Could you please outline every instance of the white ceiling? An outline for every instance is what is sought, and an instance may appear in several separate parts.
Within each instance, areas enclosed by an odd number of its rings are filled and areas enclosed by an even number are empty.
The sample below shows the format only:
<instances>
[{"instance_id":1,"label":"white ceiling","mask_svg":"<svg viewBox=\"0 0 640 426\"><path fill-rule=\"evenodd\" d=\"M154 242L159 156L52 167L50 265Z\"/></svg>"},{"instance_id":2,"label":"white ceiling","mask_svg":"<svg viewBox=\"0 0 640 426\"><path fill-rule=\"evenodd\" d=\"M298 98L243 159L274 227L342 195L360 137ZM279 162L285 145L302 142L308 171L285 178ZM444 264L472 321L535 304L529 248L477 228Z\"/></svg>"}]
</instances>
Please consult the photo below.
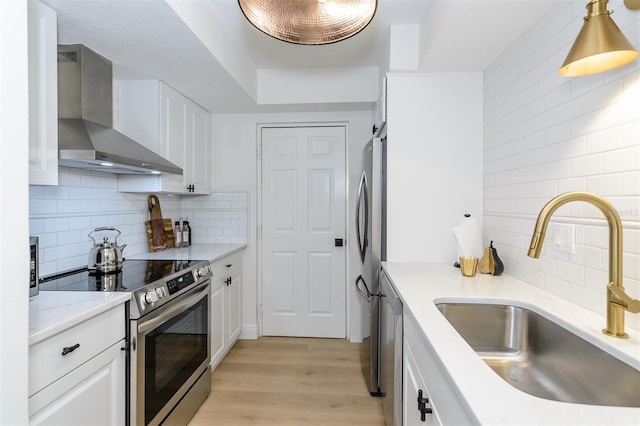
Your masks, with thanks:
<instances>
[{"instance_id":1,"label":"white ceiling","mask_svg":"<svg viewBox=\"0 0 640 426\"><path fill-rule=\"evenodd\" d=\"M259 70L299 70L303 73L306 69L377 67L381 76L388 71L390 26L407 24L420 24L420 46L419 71L464 71L485 69L520 36L531 28L555 3L568 0L380 0L373 22L359 34L339 43L322 46L304 46L281 42L263 34L246 21L235 0L43 0L58 12L58 38L60 44L83 43L114 62L114 77L118 79L162 79L212 112L303 111L365 109L372 107L373 103L339 102L331 104L306 103L291 105L257 105L255 101L258 88L255 77ZM195 29L194 21L178 17L177 10L190 7L203 26Z\"/></svg>"}]
</instances>

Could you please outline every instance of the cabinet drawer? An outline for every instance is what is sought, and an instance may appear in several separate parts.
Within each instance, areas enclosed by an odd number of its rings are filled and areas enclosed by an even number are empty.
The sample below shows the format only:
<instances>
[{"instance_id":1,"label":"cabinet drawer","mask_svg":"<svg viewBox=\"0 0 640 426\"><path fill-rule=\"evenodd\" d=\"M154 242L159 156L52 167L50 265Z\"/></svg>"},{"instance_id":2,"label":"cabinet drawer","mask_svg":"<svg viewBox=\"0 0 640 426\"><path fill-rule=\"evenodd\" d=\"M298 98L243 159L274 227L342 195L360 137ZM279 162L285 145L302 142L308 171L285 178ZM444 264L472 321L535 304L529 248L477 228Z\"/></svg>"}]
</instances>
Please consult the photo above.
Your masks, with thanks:
<instances>
[{"instance_id":1,"label":"cabinet drawer","mask_svg":"<svg viewBox=\"0 0 640 426\"><path fill-rule=\"evenodd\" d=\"M212 270L212 282L215 283L219 281L224 281L228 277L235 277L241 275L242 265L242 251L240 251L225 257L211 264Z\"/></svg>"},{"instance_id":2,"label":"cabinet drawer","mask_svg":"<svg viewBox=\"0 0 640 426\"><path fill-rule=\"evenodd\" d=\"M124 305L120 305L55 335L34 345L29 348L29 397L43 388L81 365L121 339L125 338L125 322ZM70 348L79 345L74 351L61 355L65 348Z\"/></svg>"}]
</instances>

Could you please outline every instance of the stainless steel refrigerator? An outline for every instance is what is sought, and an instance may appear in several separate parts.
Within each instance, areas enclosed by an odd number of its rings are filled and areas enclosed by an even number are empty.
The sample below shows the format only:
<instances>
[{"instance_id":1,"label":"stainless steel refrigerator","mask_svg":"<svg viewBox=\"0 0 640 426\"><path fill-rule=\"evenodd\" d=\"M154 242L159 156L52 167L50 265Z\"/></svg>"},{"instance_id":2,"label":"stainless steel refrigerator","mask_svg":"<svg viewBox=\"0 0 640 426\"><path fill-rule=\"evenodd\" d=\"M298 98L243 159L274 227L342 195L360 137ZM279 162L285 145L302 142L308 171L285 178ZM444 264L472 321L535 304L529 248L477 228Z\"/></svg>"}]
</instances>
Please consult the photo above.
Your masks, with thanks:
<instances>
[{"instance_id":1,"label":"stainless steel refrigerator","mask_svg":"<svg viewBox=\"0 0 640 426\"><path fill-rule=\"evenodd\" d=\"M384 396L384 384L382 379L380 325L380 262L386 259L386 128L384 123L370 141L365 145L363 155L363 168L359 184L356 208L356 230L362 267L361 275L356 279L355 285L361 297L364 306L363 313L363 341L361 355L362 366L369 390L372 396Z\"/></svg>"}]
</instances>

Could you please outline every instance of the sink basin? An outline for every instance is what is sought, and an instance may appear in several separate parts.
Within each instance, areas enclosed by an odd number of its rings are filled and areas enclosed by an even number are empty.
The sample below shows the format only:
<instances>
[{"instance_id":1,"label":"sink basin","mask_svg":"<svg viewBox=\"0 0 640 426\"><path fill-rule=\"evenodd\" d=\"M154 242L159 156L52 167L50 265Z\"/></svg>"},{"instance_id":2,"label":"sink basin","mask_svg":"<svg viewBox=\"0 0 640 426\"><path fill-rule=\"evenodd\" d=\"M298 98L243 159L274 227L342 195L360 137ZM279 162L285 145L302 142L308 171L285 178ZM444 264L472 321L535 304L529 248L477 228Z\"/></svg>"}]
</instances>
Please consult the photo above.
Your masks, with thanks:
<instances>
[{"instance_id":1,"label":"sink basin","mask_svg":"<svg viewBox=\"0 0 640 426\"><path fill-rule=\"evenodd\" d=\"M640 372L556 323L530 310L516 306L485 304L441 303L436 305L439 310L465 340L495 373L515 388L538 397L556 401L605 406L640 407Z\"/></svg>"}]
</instances>

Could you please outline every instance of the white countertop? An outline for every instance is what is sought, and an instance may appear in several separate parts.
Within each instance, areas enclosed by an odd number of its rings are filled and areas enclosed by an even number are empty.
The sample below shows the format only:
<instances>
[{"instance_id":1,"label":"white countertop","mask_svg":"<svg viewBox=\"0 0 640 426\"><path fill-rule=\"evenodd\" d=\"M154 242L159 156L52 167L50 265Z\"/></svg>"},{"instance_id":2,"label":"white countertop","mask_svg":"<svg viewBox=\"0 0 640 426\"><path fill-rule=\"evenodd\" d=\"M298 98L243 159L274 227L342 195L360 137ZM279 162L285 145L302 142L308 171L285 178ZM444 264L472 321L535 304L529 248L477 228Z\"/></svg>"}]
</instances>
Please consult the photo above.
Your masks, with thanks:
<instances>
[{"instance_id":1,"label":"white countertop","mask_svg":"<svg viewBox=\"0 0 640 426\"><path fill-rule=\"evenodd\" d=\"M29 345L34 344L101 313L130 299L130 293L110 292L54 291L41 291L38 295L30 298L29 305ZM215 261L245 248L246 244L195 244L187 248L171 249L154 253L145 253L126 257L130 259L175 260L184 260L193 259Z\"/></svg>"},{"instance_id":2,"label":"white countertop","mask_svg":"<svg viewBox=\"0 0 640 426\"><path fill-rule=\"evenodd\" d=\"M29 301L29 344L32 345L110 309L120 304L127 302L130 298L130 293L108 292L51 291L41 291L38 295L31 297Z\"/></svg>"},{"instance_id":3,"label":"white countertop","mask_svg":"<svg viewBox=\"0 0 640 426\"><path fill-rule=\"evenodd\" d=\"M409 310L417 321L441 362L446 374L481 424L522 425L526 424L539 425L555 424L577 425L596 424L601 425L640 424L640 409L636 408L595 406L551 401L532 396L512 387L491 370L453 328L436 307L434 303L455 302L509 303L535 311L561 324L583 338L640 370L640 333L627 327L630 339L618 339L606 336L601 331L606 324L606 318L588 310L505 274L498 277L478 273L474 278L463 277L458 269L450 265L415 263L383 263L386 270L404 303L404 308Z\"/></svg>"},{"instance_id":4,"label":"white countertop","mask_svg":"<svg viewBox=\"0 0 640 426\"><path fill-rule=\"evenodd\" d=\"M125 257L129 259L169 260L208 260L212 262L246 248L246 244L192 244L191 246L183 248L173 248L161 251L155 252L142 253Z\"/></svg>"}]
</instances>

